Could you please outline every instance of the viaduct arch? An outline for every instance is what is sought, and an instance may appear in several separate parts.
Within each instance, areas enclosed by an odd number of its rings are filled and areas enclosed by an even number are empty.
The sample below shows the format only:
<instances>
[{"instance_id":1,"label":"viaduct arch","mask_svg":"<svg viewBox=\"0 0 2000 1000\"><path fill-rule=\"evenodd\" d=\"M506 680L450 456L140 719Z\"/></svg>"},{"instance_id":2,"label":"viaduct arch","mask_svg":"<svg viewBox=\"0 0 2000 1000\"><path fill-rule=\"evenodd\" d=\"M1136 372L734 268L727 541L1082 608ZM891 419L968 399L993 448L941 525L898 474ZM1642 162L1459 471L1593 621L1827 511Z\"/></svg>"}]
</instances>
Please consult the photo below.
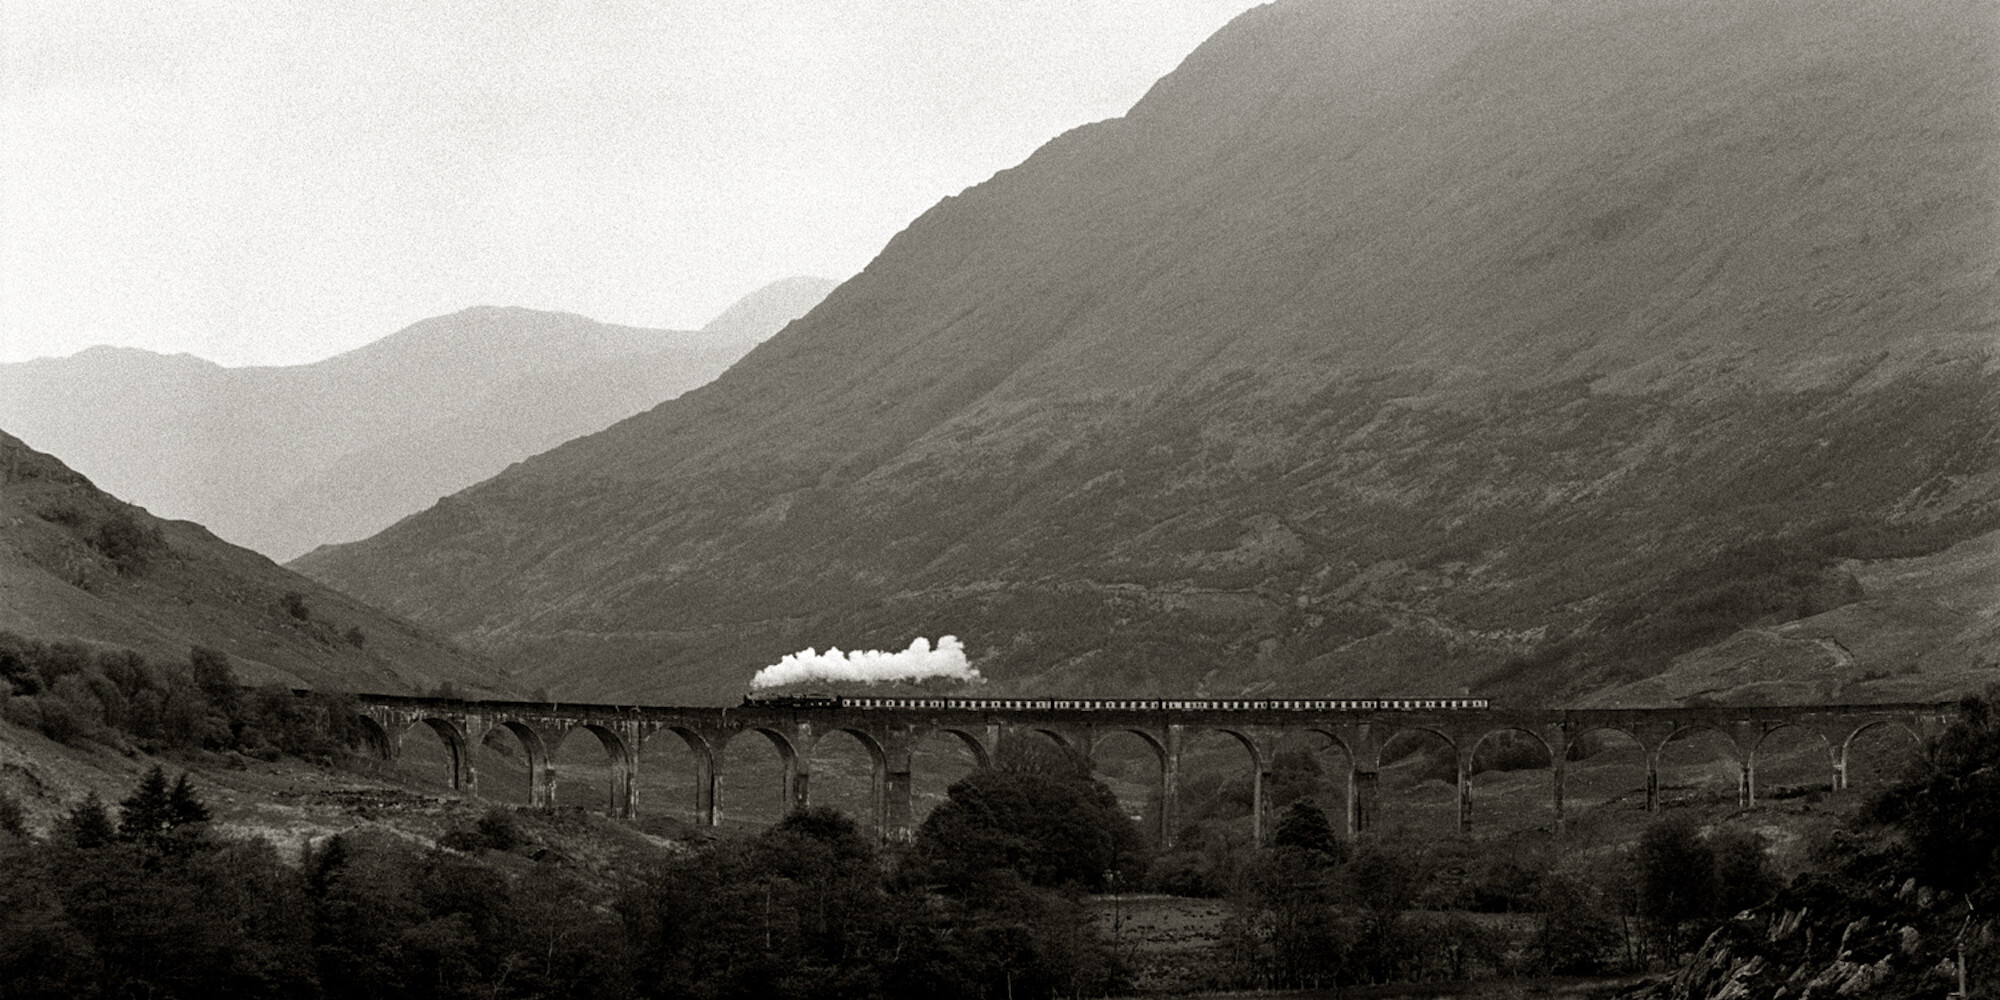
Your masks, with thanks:
<instances>
[{"instance_id":1,"label":"viaduct arch","mask_svg":"<svg viewBox=\"0 0 2000 1000\"><path fill-rule=\"evenodd\" d=\"M1040 732L1092 761L1100 739L1116 733L1133 733L1159 761L1160 844L1170 846L1179 822L1180 761L1190 735L1214 731L1240 742L1251 759L1253 838L1261 844L1266 834L1266 789L1279 742L1292 733L1317 733L1344 750L1350 766L1345 828L1350 835L1378 825L1382 749L1396 734L1420 729L1442 738L1456 758L1459 828L1473 827L1473 759L1482 743L1501 732L1518 731L1540 743L1550 756L1550 826L1559 832L1565 824L1566 761L1588 733L1607 730L1627 735L1644 751L1647 810L1659 808L1659 758L1668 745L1705 729L1722 734L1737 767L1739 802L1755 804L1757 753L1771 734L1794 727L1819 737L1827 751L1828 784L1836 791L1848 787L1849 756L1858 735L1878 727L1895 727L1918 741L1939 731L1958 710L1954 703L1556 710L1200 708L885 708L752 706L721 708L480 701L387 695L356 695L367 745L384 758L396 757L414 725L434 731L450 752L450 786L469 795L479 791L471 750L503 728L519 739L528 760L531 805L551 809L558 803L552 752L568 739L596 739L611 765L610 813L627 819L639 815L636 784L641 749L653 738L683 741L695 759L695 812L698 825L717 826L724 814L722 761L725 748L736 738L769 739L783 761L783 802L795 810L811 804L811 752L827 735L849 733L868 751L872 770L872 826L885 842L907 841L913 833L911 759L917 743L935 734L956 737L970 749L979 767L992 767L1004 732Z\"/></svg>"}]
</instances>

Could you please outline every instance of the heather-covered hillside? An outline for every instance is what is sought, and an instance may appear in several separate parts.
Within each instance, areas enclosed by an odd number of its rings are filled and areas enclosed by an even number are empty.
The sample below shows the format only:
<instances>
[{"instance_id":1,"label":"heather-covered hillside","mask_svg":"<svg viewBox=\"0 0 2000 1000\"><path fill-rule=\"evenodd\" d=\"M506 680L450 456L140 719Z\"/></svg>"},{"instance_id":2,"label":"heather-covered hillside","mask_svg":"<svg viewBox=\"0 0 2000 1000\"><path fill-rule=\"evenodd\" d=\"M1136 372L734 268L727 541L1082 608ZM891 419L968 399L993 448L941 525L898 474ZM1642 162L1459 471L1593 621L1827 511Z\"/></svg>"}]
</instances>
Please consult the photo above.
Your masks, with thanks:
<instances>
[{"instance_id":1,"label":"heather-covered hillside","mask_svg":"<svg viewBox=\"0 0 2000 1000\"><path fill-rule=\"evenodd\" d=\"M1618 0L1593 4L1292 0L1244 13L1120 118L1081 128L913 221L863 273L711 385L513 468L367 540L300 559L304 572L433 626L579 696L731 698L754 669L802 646L901 648L912 636L958 635L994 684L1047 691L1412 693L1469 688L1517 701L1559 700L1647 678L1734 635L1855 605L1877 560L1928 558L2000 527L2000 282L1999 11L1988 1ZM1974 638L1922 669L1953 674L1991 669L1977 600L1955 604Z\"/></svg>"}]
</instances>

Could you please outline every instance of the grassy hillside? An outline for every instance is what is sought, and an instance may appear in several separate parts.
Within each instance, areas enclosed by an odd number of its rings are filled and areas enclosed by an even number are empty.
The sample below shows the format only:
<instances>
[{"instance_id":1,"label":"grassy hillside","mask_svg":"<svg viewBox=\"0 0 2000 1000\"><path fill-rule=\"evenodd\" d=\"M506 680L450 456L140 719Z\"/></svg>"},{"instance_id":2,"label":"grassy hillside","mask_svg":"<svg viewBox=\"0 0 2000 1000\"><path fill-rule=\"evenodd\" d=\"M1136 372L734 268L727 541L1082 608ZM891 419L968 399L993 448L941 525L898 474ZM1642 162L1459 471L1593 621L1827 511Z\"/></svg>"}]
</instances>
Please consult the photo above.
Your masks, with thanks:
<instances>
[{"instance_id":1,"label":"grassy hillside","mask_svg":"<svg viewBox=\"0 0 2000 1000\"><path fill-rule=\"evenodd\" d=\"M43 641L68 641L131 649L164 660L185 660L195 644L229 655L243 682L360 691L419 691L447 682L467 690L502 690L491 664L404 621L297 575L248 550L227 544L196 523L163 520L101 491L56 459L0 432L0 630Z\"/></svg>"}]
</instances>

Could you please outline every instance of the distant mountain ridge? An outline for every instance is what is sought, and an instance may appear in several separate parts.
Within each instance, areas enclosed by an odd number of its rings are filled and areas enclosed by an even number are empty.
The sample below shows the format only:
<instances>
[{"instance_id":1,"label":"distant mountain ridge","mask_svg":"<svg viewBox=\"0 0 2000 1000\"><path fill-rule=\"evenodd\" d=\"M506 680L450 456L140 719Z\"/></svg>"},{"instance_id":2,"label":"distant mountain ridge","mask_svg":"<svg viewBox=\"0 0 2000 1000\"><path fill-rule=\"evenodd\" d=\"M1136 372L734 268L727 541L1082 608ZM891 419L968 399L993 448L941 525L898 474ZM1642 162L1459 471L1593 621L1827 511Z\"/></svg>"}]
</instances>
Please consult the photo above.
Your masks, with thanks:
<instances>
[{"instance_id":1,"label":"distant mountain ridge","mask_svg":"<svg viewBox=\"0 0 2000 1000\"><path fill-rule=\"evenodd\" d=\"M802 647L899 648L915 635L958 634L993 684L1045 691L1420 694L1471 688L1521 700L1564 700L1655 675L1681 654L1858 599L1847 564L1936 554L2000 527L2000 210L2000 129L1990 99L2000 78L2000 18L1985 0L1890 5L1876 0L1613 0L1603 3L1290 1L1245 12L1120 117L1075 130L913 221L861 275L710 385L515 467L372 538L299 559L301 570L430 624L580 696L730 699L755 668ZM1977 672L1990 633L1924 669Z\"/></svg>"},{"instance_id":2,"label":"distant mountain ridge","mask_svg":"<svg viewBox=\"0 0 2000 1000\"><path fill-rule=\"evenodd\" d=\"M814 306L833 285L822 279L794 277L747 296L700 332L672 332L602 324L577 315L482 306L421 322L360 348L308 365L229 369L187 355L165 356L130 349L94 348L71 357L0 365L0 423L150 509L203 523L231 540L285 560L324 542L359 539L528 455L609 425L713 378L767 336Z\"/></svg>"}]
</instances>

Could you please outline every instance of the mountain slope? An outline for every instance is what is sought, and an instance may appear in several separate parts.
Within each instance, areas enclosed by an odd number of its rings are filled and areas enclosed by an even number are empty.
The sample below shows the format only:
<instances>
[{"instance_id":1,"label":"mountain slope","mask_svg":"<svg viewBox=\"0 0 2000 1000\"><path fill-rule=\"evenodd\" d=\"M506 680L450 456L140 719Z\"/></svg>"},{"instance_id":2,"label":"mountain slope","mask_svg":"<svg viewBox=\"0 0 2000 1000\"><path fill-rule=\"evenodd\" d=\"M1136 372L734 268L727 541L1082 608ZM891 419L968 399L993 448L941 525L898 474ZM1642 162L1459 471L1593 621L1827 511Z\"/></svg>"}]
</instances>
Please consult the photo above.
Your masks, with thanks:
<instances>
[{"instance_id":1,"label":"mountain slope","mask_svg":"<svg viewBox=\"0 0 2000 1000\"><path fill-rule=\"evenodd\" d=\"M1355 3L1276 3L1239 16L1121 118L1078 129L912 222L862 274L711 385L514 468L368 540L301 559L299 568L536 670L553 685L598 695L727 697L755 667L802 645L901 647L910 636L954 632L1001 684L1075 691L1281 690L1398 693L1477 686L1521 698L1560 698L1662 669L1674 654L1844 598L1840 560L1923 555L1993 528L2000 477L2000 388L1993 352L2000 313L2000 129L1992 112L2000 18L1985 0L1905 6L1874 2Z\"/></svg>"},{"instance_id":2,"label":"mountain slope","mask_svg":"<svg viewBox=\"0 0 2000 1000\"><path fill-rule=\"evenodd\" d=\"M166 357L132 349L94 348L71 357L0 366L0 421L31 443L64 456L113 490L149 507L210 525L224 537L285 559L323 542L363 538L442 496L488 477L514 461L599 429L713 378L765 337L811 308L832 283L795 277L749 295L700 332L672 332L612 326L572 315L517 309L476 308L424 321L362 348L310 365L229 370L188 356Z\"/></svg>"},{"instance_id":3,"label":"mountain slope","mask_svg":"<svg viewBox=\"0 0 2000 1000\"><path fill-rule=\"evenodd\" d=\"M184 660L194 644L228 652L240 680L250 684L276 683L354 691L425 691L447 681L462 691L499 691L491 665L411 625L293 573L250 551L223 542L195 523L161 520L102 491L59 461L0 431L0 630L44 641L67 640L127 648L165 660Z\"/></svg>"}]
</instances>

